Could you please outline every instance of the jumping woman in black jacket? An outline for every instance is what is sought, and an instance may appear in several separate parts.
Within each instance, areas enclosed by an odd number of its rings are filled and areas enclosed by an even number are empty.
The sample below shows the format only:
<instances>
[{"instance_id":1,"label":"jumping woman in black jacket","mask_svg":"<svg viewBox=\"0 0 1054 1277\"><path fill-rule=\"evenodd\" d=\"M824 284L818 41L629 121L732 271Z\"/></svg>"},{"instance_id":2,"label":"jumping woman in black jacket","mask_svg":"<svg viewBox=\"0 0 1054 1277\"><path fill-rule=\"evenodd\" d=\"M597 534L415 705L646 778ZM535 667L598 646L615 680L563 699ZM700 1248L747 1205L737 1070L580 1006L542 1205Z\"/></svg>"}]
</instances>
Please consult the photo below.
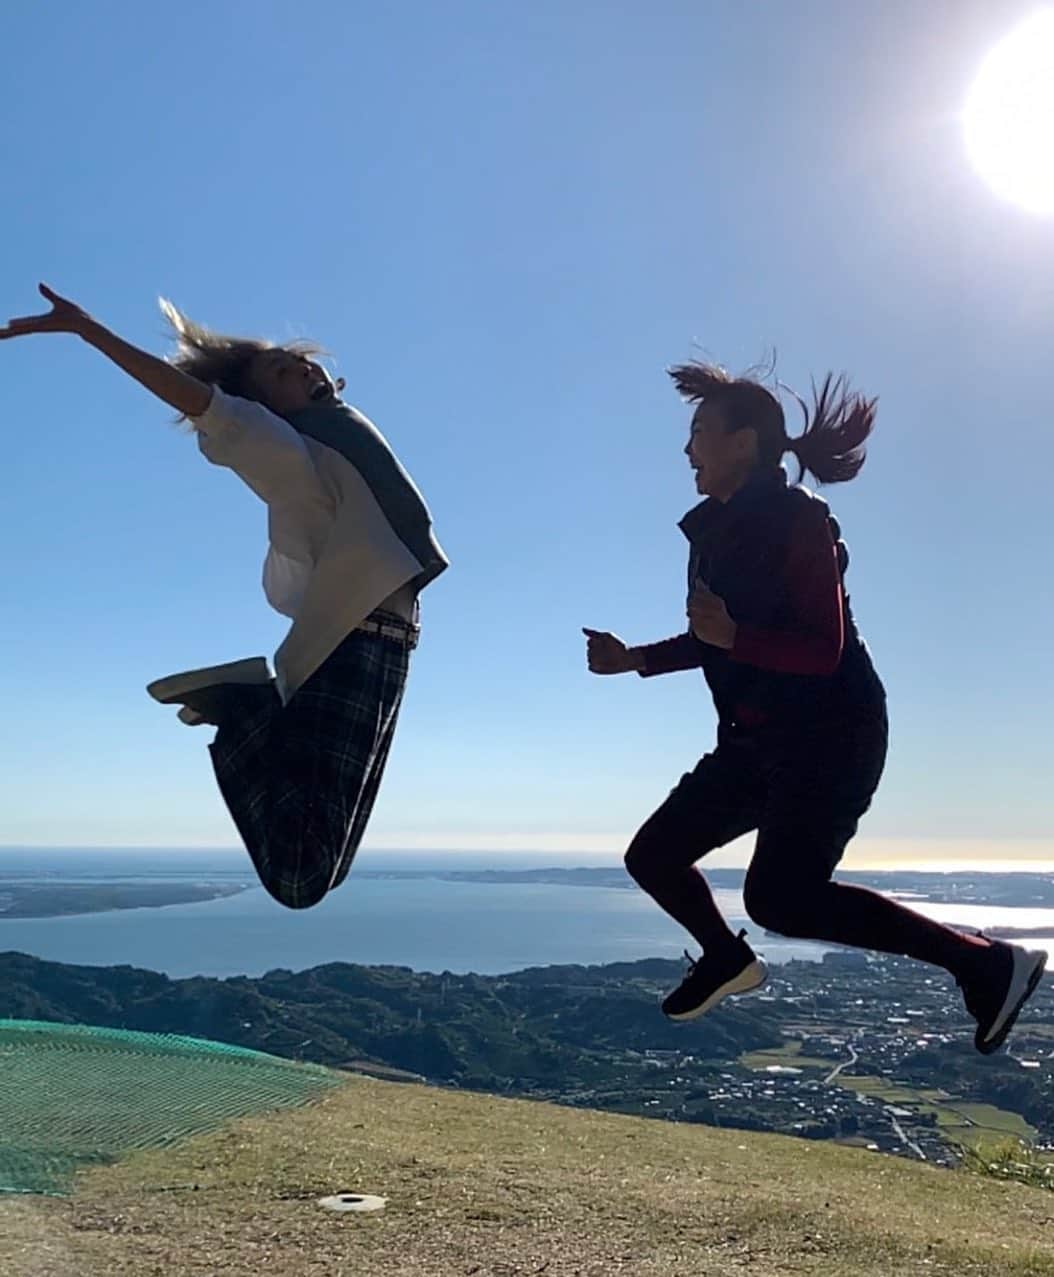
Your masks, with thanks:
<instances>
[{"instance_id":1,"label":"jumping woman in black jacket","mask_svg":"<svg viewBox=\"0 0 1054 1277\"><path fill-rule=\"evenodd\" d=\"M663 642L629 648L613 634L586 629L588 668L599 675L636 671L643 677L701 667L718 710L718 746L685 775L632 841L625 860L630 875L702 945L702 954L662 1007L676 1021L698 1017L729 995L758 989L767 973L743 937L730 931L695 861L753 829L758 838L743 890L746 909L755 924L778 933L903 955L942 967L956 978L977 1028L974 1045L985 1054L998 1049L1043 974L1045 955L943 926L877 893L830 879L877 787L885 761L888 733L884 690L856 628L842 584L849 558L837 524L823 501L787 477L780 460L789 451L821 484L849 480L861 470L876 404L849 391L843 379L826 378L800 437L788 438L781 404L763 385L693 362L670 370L679 393L695 406L686 451L702 501L680 523L689 543L687 632Z\"/></svg>"}]
</instances>

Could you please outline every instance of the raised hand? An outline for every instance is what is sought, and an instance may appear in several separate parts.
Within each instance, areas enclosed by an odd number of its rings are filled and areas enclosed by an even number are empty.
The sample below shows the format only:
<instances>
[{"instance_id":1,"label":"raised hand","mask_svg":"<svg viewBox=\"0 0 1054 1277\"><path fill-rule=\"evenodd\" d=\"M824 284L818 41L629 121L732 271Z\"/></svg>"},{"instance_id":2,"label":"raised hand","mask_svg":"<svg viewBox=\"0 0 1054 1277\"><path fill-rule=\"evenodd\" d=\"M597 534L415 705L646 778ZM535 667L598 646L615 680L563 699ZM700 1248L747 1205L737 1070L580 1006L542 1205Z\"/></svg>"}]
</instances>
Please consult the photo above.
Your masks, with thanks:
<instances>
[{"instance_id":1,"label":"raised hand","mask_svg":"<svg viewBox=\"0 0 1054 1277\"><path fill-rule=\"evenodd\" d=\"M629 672L640 668L639 656L614 634L582 628L587 640L587 664L590 671L596 674L607 675Z\"/></svg>"},{"instance_id":2,"label":"raised hand","mask_svg":"<svg viewBox=\"0 0 1054 1277\"><path fill-rule=\"evenodd\" d=\"M42 296L51 303L51 310L42 314L11 319L6 325L0 328L0 340L38 333L57 332L83 334L92 321L90 316L74 303L60 296L41 282L38 288Z\"/></svg>"},{"instance_id":3,"label":"raised hand","mask_svg":"<svg viewBox=\"0 0 1054 1277\"><path fill-rule=\"evenodd\" d=\"M701 585L697 585L689 597L687 611L690 631L702 642L727 650L734 647L737 625L728 612L723 599Z\"/></svg>"}]
</instances>

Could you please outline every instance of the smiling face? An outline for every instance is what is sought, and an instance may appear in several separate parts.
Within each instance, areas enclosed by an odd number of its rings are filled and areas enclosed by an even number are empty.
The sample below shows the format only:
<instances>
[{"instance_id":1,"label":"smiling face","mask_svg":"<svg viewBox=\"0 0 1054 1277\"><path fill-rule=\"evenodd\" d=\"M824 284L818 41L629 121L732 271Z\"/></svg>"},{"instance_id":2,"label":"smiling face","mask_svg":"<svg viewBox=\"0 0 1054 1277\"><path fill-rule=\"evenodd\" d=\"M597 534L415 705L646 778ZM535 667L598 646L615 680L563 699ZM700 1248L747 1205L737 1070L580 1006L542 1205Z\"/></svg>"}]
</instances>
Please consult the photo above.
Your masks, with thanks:
<instances>
[{"instance_id":1,"label":"smiling face","mask_svg":"<svg viewBox=\"0 0 1054 1277\"><path fill-rule=\"evenodd\" d=\"M295 413L314 403L333 399L343 383L335 383L323 367L306 356L280 347L260 351L250 362L247 374L247 388L253 397L279 415Z\"/></svg>"},{"instance_id":2,"label":"smiling face","mask_svg":"<svg viewBox=\"0 0 1054 1277\"><path fill-rule=\"evenodd\" d=\"M695 473L696 490L702 495L712 497L721 502L727 501L744 483L758 462L758 440L756 431L750 428L729 431L723 407L716 403L703 403L694 411L689 440L684 450Z\"/></svg>"}]
</instances>

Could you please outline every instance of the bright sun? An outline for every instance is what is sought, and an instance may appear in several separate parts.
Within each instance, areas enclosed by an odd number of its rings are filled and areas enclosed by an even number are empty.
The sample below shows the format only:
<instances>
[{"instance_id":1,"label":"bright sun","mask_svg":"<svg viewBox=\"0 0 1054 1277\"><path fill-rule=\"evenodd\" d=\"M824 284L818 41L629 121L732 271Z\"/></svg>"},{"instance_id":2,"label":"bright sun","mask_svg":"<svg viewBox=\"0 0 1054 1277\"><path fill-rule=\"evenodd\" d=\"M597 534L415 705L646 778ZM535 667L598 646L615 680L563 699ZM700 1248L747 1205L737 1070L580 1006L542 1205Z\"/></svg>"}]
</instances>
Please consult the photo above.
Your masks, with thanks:
<instances>
[{"instance_id":1,"label":"bright sun","mask_svg":"<svg viewBox=\"0 0 1054 1277\"><path fill-rule=\"evenodd\" d=\"M998 195L1035 213L1054 215L1054 9L1048 8L1036 12L1002 40L987 56L969 93L964 116L967 147L977 169Z\"/></svg>"}]
</instances>

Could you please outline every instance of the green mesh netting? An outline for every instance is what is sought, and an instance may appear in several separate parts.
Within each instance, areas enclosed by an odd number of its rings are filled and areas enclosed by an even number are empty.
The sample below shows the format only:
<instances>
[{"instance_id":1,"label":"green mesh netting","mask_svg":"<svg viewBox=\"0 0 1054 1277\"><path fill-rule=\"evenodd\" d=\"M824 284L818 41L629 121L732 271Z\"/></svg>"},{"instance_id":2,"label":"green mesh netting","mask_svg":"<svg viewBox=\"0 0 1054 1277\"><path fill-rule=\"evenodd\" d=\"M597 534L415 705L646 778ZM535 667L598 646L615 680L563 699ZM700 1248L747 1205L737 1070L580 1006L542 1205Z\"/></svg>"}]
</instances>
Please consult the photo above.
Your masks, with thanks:
<instances>
[{"instance_id":1,"label":"green mesh netting","mask_svg":"<svg viewBox=\"0 0 1054 1277\"><path fill-rule=\"evenodd\" d=\"M344 1079L321 1066L300 1064L258 1052L193 1038L38 1022L0 1019L0 1192L60 1194L68 1190L74 1171L89 1164L108 1162L133 1149L161 1147L188 1136L215 1128L227 1119L306 1103Z\"/></svg>"}]
</instances>

